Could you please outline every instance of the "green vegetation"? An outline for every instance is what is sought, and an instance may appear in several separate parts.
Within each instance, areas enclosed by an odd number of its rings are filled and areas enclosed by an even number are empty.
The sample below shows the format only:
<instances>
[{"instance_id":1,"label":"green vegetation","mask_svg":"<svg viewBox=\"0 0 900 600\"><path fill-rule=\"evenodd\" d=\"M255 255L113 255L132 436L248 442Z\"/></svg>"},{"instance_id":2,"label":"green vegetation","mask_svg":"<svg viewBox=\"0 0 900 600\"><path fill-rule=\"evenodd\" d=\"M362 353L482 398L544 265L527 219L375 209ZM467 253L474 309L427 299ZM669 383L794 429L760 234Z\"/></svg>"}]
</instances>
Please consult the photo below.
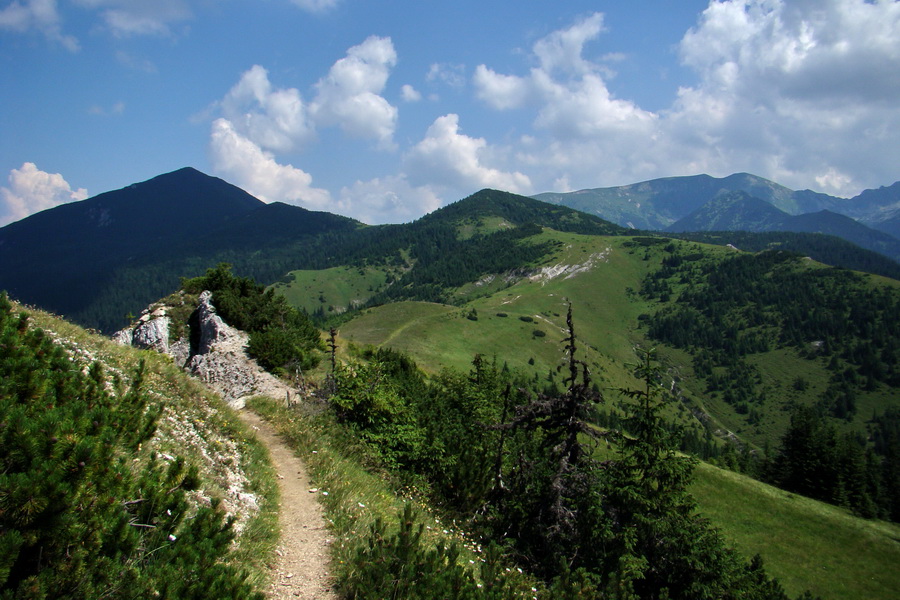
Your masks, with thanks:
<instances>
[{"instance_id":1,"label":"green vegetation","mask_svg":"<svg viewBox=\"0 0 900 600\"><path fill-rule=\"evenodd\" d=\"M202 486L201 470L176 457L166 464L153 454L136 463L132 456L151 439L163 407L145 390L147 370L142 361L128 384L117 376L108 382L98 361L85 371L41 329L31 327L27 313L16 315L4 294L0 298L0 345L4 349L0 363L0 526L0 595L5 598L122 597L200 598L214 596L240 598L257 597L246 573L229 562L234 522L214 499L210 506L191 505L187 493Z\"/></svg>"},{"instance_id":2,"label":"green vegetation","mask_svg":"<svg viewBox=\"0 0 900 600\"><path fill-rule=\"evenodd\" d=\"M759 367L747 357L785 348L823 368L828 378L824 389L811 390L802 370L794 370L791 394L819 395L814 404L795 408L790 425L783 434L777 452L768 464L751 467L760 477L796 492L852 508L862 516L896 518L896 502L888 490L897 490L900 483L888 457L898 450L884 448L879 456L868 445L865 438L849 431L841 436L825 417L851 422L858 411L857 397L900 385L900 373L897 369L900 334L900 297L895 286L875 285L851 271L805 266L803 259L780 251L737 255L726 261L709 263L698 254L683 255L669 248L661 269L647 276L640 291L648 298L675 299L646 318L649 336L692 353L694 377L705 382L707 395L729 405L750 423L761 423L768 400Z\"/></svg>"},{"instance_id":3,"label":"green vegetation","mask_svg":"<svg viewBox=\"0 0 900 600\"><path fill-rule=\"evenodd\" d=\"M652 364L650 354L638 372L645 384L639 392L624 388L623 395L636 401L623 420L631 432L598 430L588 424L599 396L586 364L579 359L571 312L566 316L568 369L563 392L532 395L523 391L530 383L515 381L515 376L477 355L467 376L448 369L427 379L406 356L386 349L365 351L336 370L332 408L352 439L361 441L366 452L407 485L414 485L460 522L485 546L499 545L524 568L541 578L551 597L570 596L630 598L697 598L733 595L751 598L785 597L778 584L765 575L758 558L748 563L726 548L720 535L698 516L686 490L692 464L674 454L673 439L660 418L663 391L660 370ZM370 547L361 553L372 566L362 579L370 584L406 573L380 553L396 556L417 547L417 528L408 523L390 540L377 525L370 532ZM601 435L616 443L621 454L601 468L587 439ZM443 549L411 560L428 572L450 564ZM435 586L452 585L435 576Z\"/></svg>"},{"instance_id":4,"label":"green vegetation","mask_svg":"<svg viewBox=\"0 0 900 600\"><path fill-rule=\"evenodd\" d=\"M320 270L301 270L289 272L283 279L272 286L276 294L284 296L290 305L303 311L321 321L333 313L340 313L366 304L373 294L385 285L391 270L385 267L378 268L369 266L361 267L343 266Z\"/></svg>"},{"instance_id":5,"label":"green vegetation","mask_svg":"<svg viewBox=\"0 0 900 600\"><path fill-rule=\"evenodd\" d=\"M196 294L204 290L213 291L213 302L217 312L227 323L250 334L248 352L265 368L276 373L292 373L297 369L305 371L319 364L324 347L319 331L312 325L306 316L287 304L284 298L256 283L252 279L233 276L230 265L224 263L213 269L209 269L204 276L182 280L182 287L186 292Z\"/></svg>"},{"instance_id":6,"label":"green vegetation","mask_svg":"<svg viewBox=\"0 0 900 600\"><path fill-rule=\"evenodd\" d=\"M540 583L509 564L503 563L496 550L483 547L456 524L453 518L421 502L421 495L380 469L370 445L360 443L354 434L339 426L329 413L307 414L286 408L267 398L254 398L247 405L272 423L290 444L294 446L310 469L335 536L332 559L340 591L350 598L431 598L438 597L530 600L537 595L546 598Z\"/></svg>"},{"instance_id":7,"label":"green vegetation","mask_svg":"<svg viewBox=\"0 0 900 600\"><path fill-rule=\"evenodd\" d=\"M900 560L900 526L880 521L864 520L843 509L787 492L734 472L699 463L690 491L696 497L700 512L718 528L726 540L746 556L761 554L764 558L767 571L776 576L789 594L796 595L807 589L823 598L850 600L893 599L900 588L900 572L894 567Z\"/></svg>"},{"instance_id":8,"label":"green vegetation","mask_svg":"<svg viewBox=\"0 0 900 600\"><path fill-rule=\"evenodd\" d=\"M808 256L821 263L846 269L871 273L900 280L900 263L872 250L865 250L853 243L833 236L813 233L727 231L729 232L706 232L672 233L672 237L711 244L723 245L730 244L747 252L760 252L766 250L781 250L803 256Z\"/></svg>"}]
</instances>

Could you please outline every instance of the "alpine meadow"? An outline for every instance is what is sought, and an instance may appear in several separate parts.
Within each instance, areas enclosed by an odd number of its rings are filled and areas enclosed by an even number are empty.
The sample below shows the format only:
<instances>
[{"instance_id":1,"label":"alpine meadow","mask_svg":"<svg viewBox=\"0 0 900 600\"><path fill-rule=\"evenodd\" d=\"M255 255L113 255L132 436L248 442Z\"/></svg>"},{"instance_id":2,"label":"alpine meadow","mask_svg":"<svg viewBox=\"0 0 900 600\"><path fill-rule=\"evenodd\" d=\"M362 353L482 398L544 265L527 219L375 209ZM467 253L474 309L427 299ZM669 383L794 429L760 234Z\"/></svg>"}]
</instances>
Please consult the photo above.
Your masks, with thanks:
<instances>
[{"instance_id":1,"label":"alpine meadow","mask_svg":"<svg viewBox=\"0 0 900 600\"><path fill-rule=\"evenodd\" d=\"M613 599L894 599L900 586L900 242L875 219L897 203L898 184L868 194L868 214L837 214L852 201L795 192L754 176L666 178L637 185L529 197L487 188L405 224L370 226L345 217L257 199L237 187L189 168L36 214L0 229L0 530L0 598L278 598L279 514L289 515L299 500L280 496L273 458L240 414L259 414L303 462L312 480L304 495L322 505L329 546L322 564L333 598ZM235 360L275 381L233 370Z\"/></svg>"}]
</instances>

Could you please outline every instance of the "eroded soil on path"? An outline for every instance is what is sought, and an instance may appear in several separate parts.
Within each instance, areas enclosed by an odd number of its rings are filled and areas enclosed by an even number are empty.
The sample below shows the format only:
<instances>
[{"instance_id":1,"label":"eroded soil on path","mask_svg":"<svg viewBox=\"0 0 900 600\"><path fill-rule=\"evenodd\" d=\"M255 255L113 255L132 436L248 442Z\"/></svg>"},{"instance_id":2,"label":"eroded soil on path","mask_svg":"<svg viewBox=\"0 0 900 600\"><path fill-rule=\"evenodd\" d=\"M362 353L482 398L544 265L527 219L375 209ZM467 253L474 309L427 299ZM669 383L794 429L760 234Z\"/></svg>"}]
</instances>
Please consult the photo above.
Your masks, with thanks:
<instances>
[{"instance_id":1,"label":"eroded soil on path","mask_svg":"<svg viewBox=\"0 0 900 600\"><path fill-rule=\"evenodd\" d=\"M278 474L281 497L279 517L281 536L272 568L270 589L266 591L271 599L337 600L338 596L332 589L333 579L329 570L329 546L332 539L326 526L323 509L316 499L318 495L310 493L311 485L304 465L269 424L252 412L243 409L240 413L242 419L253 428L259 438L269 449L273 464Z\"/></svg>"}]
</instances>

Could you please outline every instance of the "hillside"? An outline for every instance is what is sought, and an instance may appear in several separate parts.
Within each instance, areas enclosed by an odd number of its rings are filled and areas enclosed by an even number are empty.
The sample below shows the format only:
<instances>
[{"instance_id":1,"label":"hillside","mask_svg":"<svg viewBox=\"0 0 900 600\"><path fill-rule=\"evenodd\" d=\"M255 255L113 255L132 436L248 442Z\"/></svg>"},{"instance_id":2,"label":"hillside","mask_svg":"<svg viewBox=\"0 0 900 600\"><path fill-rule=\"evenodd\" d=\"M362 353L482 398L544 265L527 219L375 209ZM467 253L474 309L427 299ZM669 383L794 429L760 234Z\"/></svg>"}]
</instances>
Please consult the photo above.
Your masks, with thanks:
<instances>
[{"instance_id":1,"label":"hillside","mask_svg":"<svg viewBox=\"0 0 900 600\"><path fill-rule=\"evenodd\" d=\"M677 373L683 405L674 412L700 439L712 432L721 437L735 435L746 443L760 448L779 439L787 427L790 403L817 404L828 390L829 355L813 356L787 332L771 324L767 345L740 351L763 384L739 383L751 397L766 396L767 402L752 405L723 401L710 391L710 373L699 368L705 344L687 345L662 335L653 323L668 311L678 311L681 296L701 299L716 286L701 273L714 273L753 256L721 247L658 238L590 236L545 230L530 241L552 251L528 269L494 273L458 287L451 297L459 303L391 303L366 309L339 327L342 337L360 344L386 345L409 353L425 368L434 373L445 367L463 369L477 352L547 385L561 385L559 340L564 329L565 306L571 301L579 318L579 333L586 344L587 362L606 385L615 386L627 380L635 346L659 346L672 373ZM900 285L896 281L858 276L788 255L767 265L761 257L759 277L737 285L751 285L750 281L765 281L791 264L776 284L795 311L817 314L832 305L836 313L823 313L823 318L864 324L870 317L847 315L843 302L873 304L865 298L870 287L896 306ZM890 379L867 384L864 379L853 382L854 412L838 421L839 426L862 431L871 415L895 404ZM302 286L311 285L305 301L330 306L338 305L344 292L333 277L344 280L340 271L296 272L290 298L300 298ZM801 284L806 276L817 285L825 297L796 297L786 291ZM861 329L841 342L842 347L872 343ZM759 296L750 287L739 293L736 307L756 308L747 298ZM812 384L801 394L792 389L792 379L802 375ZM806 344L822 339L822 333L811 330L797 333ZM781 309L767 300L756 309L766 313ZM872 322L883 331L895 331L895 324ZM888 367L893 361L886 353L879 363ZM876 315L889 316L891 308L878 309ZM865 369L857 359L850 359L854 369Z\"/></svg>"},{"instance_id":2,"label":"hillside","mask_svg":"<svg viewBox=\"0 0 900 600\"><path fill-rule=\"evenodd\" d=\"M40 311L23 312L0 295L0 336L2 340L0 407L4 424L0 442L3 467L0 477L2 548L0 552L0 590L32 597L39 591L46 597L204 597L210 593L237 598L258 598L253 590L267 579L266 564L276 542L274 477L265 451L223 402L159 355L122 347Z\"/></svg>"},{"instance_id":3,"label":"hillside","mask_svg":"<svg viewBox=\"0 0 900 600\"><path fill-rule=\"evenodd\" d=\"M451 303L461 303L467 297L485 294L500 282L489 284L482 277L526 268L545 260L557 241L539 236L543 226L561 231L600 235L617 235L625 229L590 215L497 190L483 190L409 224L368 228L330 251L329 264L334 270L329 273L319 269L298 269L292 271L273 287L300 307L323 318L333 312L343 312L350 308L408 300Z\"/></svg>"},{"instance_id":4,"label":"hillside","mask_svg":"<svg viewBox=\"0 0 900 600\"><path fill-rule=\"evenodd\" d=\"M265 204L229 184L187 168L82 201L51 209L0 229L0 289L8 289L14 298L57 312L87 327L110 333L128 323L129 316L177 287L180 277L196 276L220 262L231 263L236 273L269 284L281 281L288 296L296 272L350 267L363 288L329 299L326 292L314 296L328 301L297 300L310 313L321 310L321 317L356 306L406 299L459 302L465 299L447 297L446 293L491 272L529 267L548 251L521 241L535 233L527 228L546 227L559 231L592 234L620 234L624 229L600 218L565 207L493 190L483 190L409 224L369 227L347 218L278 203ZM678 206L696 202L696 184L712 193L726 183L786 199L791 194L769 182L744 175L718 180L709 177L677 178L635 187L643 189L641 197L620 190L625 205L651 204L659 189ZM824 251L829 242L817 241L797 246L798 237L793 239L797 251L846 268L869 269L892 277L892 268L849 248ZM884 194L879 192L869 205L881 206ZM467 293L485 293L483 284ZM295 285L305 285L302 275Z\"/></svg>"}]
</instances>

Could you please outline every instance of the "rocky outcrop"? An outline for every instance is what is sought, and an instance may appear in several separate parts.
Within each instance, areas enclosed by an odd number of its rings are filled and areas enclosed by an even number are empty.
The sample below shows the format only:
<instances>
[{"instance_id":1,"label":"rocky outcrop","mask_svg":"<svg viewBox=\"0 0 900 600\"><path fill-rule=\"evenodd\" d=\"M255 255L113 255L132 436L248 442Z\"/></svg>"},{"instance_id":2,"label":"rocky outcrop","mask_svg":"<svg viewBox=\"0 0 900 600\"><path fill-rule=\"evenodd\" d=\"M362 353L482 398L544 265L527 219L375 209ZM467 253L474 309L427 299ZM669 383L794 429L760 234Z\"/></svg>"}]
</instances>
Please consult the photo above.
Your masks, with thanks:
<instances>
[{"instance_id":1,"label":"rocky outcrop","mask_svg":"<svg viewBox=\"0 0 900 600\"><path fill-rule=\"evenodd\" d=\"M113 336L113 340L122 345L131 345L144 349L152 349L164 353L169 353L169 319L166 315L165 310L157 307L152 313L148 310L144 312L135 325L116 332Z\"/></svg>"},{"instance_id":2,"label":"rocky outcrop","mask_svg":"<svg viewBox=\"0 0 900 600\"><path fill-rule=\"evenodd\" d=\"M198 307L196 311L196 322L199 329L199 340L196 354L204 355L210 352L214 344L226 341L238 334L238 330L229 326L218 316L212 303L212 292L205 291L200 294Z\"/></svg>"},{"instance_id":3,"label":"rocky outcrop","mask_svg":"<svg viewBox=\"0 0 900 600\"><path fill-rule=\"evenodd\" d=\"M233 408L243 408L246 398L256 395L265 395L276 398L290 398L293 392L290 387L262 369L245 353L249 337L246 333L227 325L217 313L213 305L211 292L205 291L199 296L198 305L190 320L191 328L197 328L192 337L196 340L195 348L185 337L173 342L169 342L171 321L165 304L146 311L134 326L121 330L112 336L117 343L153 350L170 355L176 363L218 392Z\"/></svg>"}]
</instances>

